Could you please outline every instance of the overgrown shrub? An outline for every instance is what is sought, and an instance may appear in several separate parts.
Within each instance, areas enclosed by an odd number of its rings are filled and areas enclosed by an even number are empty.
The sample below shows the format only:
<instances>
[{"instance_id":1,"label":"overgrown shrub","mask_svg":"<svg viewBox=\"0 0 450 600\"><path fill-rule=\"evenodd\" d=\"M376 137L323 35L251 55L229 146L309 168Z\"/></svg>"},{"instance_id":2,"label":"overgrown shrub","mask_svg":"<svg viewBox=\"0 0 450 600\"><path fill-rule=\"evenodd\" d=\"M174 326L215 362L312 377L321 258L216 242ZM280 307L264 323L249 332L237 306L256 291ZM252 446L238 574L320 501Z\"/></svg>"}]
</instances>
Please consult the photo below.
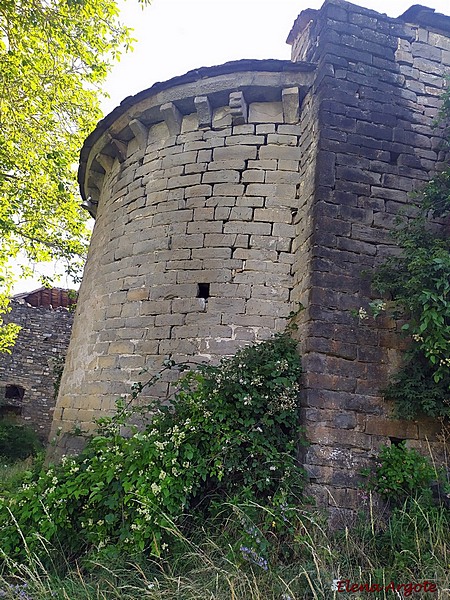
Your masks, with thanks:
<instances>
[{"instance_id":1,"label":"overgrown shrub","mask_svg":"<svg viewBox=\"0 0 450 600\"><path fill-rule=\"evenodd\" d=\"M401 255L390 258L374 273L373 284L375 290L391 297L399 314L406 322L401 329L410 336L417 354L423 356L429 363L432 379L436 383L450 376L450 238L441 230L434 231L423 214L409 224L401 226L395 233L396 240L402 251Z\"/></svg>"},{"instance_id":2,"label":"overgrown shrub","mask_svg":"<svg viewBox=\"0 0 450 600\"><path fill-rule=\"evenodd\" d=\"M27 426L18 424L5 419L0 421L0 456L10 461L22 460L30 456L35 456L42 448L42 444L34 430Z\"/></svg>"},{"instance_id":3,"label":"overgrown shrub","mask_svg":"<svg viewBox=\"0 0 450 600\"><path fill-rule=\"evenodd\" d=\"M175 545L178 530L189 525L188 513L194 513L197 519L206 518L219 502L234 501L269 505L274 515L271 521L281 521L293 495L302 492L303 472L297 463L296 454L300 433L298 399L301 365L295 342L285 334L280 334L267 341L241 350L234 357L223 359L219 366L203 366L183 376L171 406L149 405L144 409L153 413L153 419L143 428L128 425L134 420L136 410L121 399L115 417L101 419L98 431L78 457L68 458L25 483L15 496L0 504L0 524L3 552L10 557L25 557L40 548L43 539L70 556L78 556L88 551L139 553L145 551L157 556L168 551L168 545ZM137 397L144 385L139 383L134 386L133 398ZM128 437L122 435L125 425L131 433ZM259 554L261 549L253 548L248 551Z\"/></svg>"},{"instance_id":4,"label":"overgrown shrub","mask_svg":"<svg viewBox=\"0 0 450 600\"><path fill-rule=\"evenodd\" d=\"M394 416L405 419L415 419L419 413L435 418L450 418L450 374L445 374L437 383L433 378L434 370L421 351L415 345L404 354L402 368L392 376L390 382L382 392L384 397L394 402Z\"/></svg>"},{"instance_id":5,"label":"overgrown shrub","mask_svg":"<svg viewBox=\"0 0 450 600\"><path fill-rule=\"evenodd\" d=\"M404 441L397 445L383 446L376 459L376 468L374 474L366 469L365 474L370 476L368 483L369 489L376 491L382 496L397 503L403 502L406 498L418 496L430 490L431 481L436 477L436 473L429 461L416 450L407 448Z\"/></svg>"},{"instance_id":6,"label":"overgrown shrub","mask_svg":"<svg viewBox=\"0 0 450 600\"><path fill-rule=\"evenodd\" d=\"M450 238L444 230L434 229L428 219L428 204L424 202L421 215L411 223L401 226L396 233L396 240L402 253L387 260L373 275L373 288L391 301L392 316L403 319L402 332L410 337L410 347L403 357L403 364L399 372L394 375L384 392L386 398L395 402L396 417L405 418L415 418L419 414L435 417L450 417Z\"/></svg>"},{"instance_id":7,"label":"overgrown shrub","mask_svg":"<svg viewBox=\"0 0 450 600\"><path fill-rule=\"evenodd\" d=\"M399 217L399 222L393 237L401 252L385 261L372 275L373 290L391 302L393 318L404 320L402 331L410 340L410 350L405 353L402 367L384 391L385 397L395 403L396 416L403 418L414 418L420 414L435 417L450 417L450 238L447 223L438 223L436 219L450 219L450 166L434 176L416 198L418 212L414 218ZM450 90L443 95L442 117L444 121L450 119ZM364 318L368 314L362 309ZM371 306L381 301L371 302ZM450 129L447 133L450 141Z\"/></svg>"}]
</instances>

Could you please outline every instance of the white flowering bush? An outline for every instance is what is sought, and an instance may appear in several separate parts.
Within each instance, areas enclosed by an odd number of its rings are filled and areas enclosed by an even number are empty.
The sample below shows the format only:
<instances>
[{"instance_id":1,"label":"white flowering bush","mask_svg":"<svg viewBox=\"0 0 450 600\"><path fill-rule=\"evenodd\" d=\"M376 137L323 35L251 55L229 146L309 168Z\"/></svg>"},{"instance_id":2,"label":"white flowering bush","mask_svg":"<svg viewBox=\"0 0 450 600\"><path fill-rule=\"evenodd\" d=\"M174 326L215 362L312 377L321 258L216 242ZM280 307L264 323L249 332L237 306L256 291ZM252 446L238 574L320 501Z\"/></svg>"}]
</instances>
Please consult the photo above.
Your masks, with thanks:
<instances>
[{"instance_id":1,"label":"white flowering bush","mask_svg":"<svg viewBox=\"0 0 450 600\"><path fill-rule=\"evenodd\" d=\"M97 433L78 457L64 458L61 463L26 481L18 492L0 501L0 525L1 551L11 558L23 558L40 551L43 539L59 552L74 557L93 552L129 554L147 552L157 556L170 551L170 546L176 544L174 532L186 524L189 515L207 517L210 508L229 499L285 505L288 494L301 492L304 474L295 459L300 437L298 401L301 366L295 343L287 334L280 334L267 341L241 350L234 357L223 359L219 366L203 366L183 376L171 406L149 405L144 409L154 415L145 427L130 426L140 409L128 406L124 399L119 399L117 415L99 421ZM134 385L132 400L138 396L144 385L140 383ZM257 551L249 548L248 557ZM122 435L125 427L129 435Z\"/></svg>"}]
</instances>

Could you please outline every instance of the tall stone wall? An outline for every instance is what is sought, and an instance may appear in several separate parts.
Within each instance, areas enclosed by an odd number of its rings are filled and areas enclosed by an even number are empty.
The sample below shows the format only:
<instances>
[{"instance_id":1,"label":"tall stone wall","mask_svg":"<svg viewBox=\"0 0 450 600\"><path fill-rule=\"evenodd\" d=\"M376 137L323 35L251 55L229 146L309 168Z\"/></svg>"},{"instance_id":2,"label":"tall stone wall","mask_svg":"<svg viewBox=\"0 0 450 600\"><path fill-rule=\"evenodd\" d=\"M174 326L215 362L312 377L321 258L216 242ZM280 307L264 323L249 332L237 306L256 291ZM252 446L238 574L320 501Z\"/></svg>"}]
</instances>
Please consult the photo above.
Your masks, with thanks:
<instances>
[{"instance_id":1,"label":"tall stone wall","mask_svg":"<svg viewBox=\"0 0 450 600\"><path fill-rule=\"evenodd\" d=\"M303 416L310 445L303 458L310 477L310 490L320 502L341 515L358 507L358 471L371 462L380 445L405 439L411 447L429 445L438 461L444 449L436 422L393 420L380 391L399 363L404 344L395 323L385 318L359 323L352 313L371 299L370 280L362 276L394 251L392 232L398 214L414 215L416 209L409 193L422 186L445 159L440 128L434 127L446 74L450 69L450 18L416 5L397 20L339 0L327 0L321 9L301 12L289 36L293 61L242 61L192 72L128 98L100 124L86 142L81 156L80 183L86 206L97 218L53 426L69 432L75 423L89 430L95 417L112 410L118 394L126 393L145 367L154 373L165 357L192 361L213 360L285 327L285 317L301 303L306 308L298 316L298 337L304 365ZM171 382L169 377L155 391L165 399ZM70 436L64 436L58 451L70 450Z\"/></svg>"},{"instance_id":2,"label":"tall stone wall","mask_svg":"<svg viewBox=\"0 0 450 600\"><path fill-rule=\"evenodd\" d=\"M143 368L152 374L161 368L163 360L202 362L232 354L242 345L258 341L285 327L286 318L293 308L293 285L305 277L305 262L301 258L303 246L298 247L299 260L293 265L297 231L303 231L305 220L300 218L303 172L309 168L310 158L299 123L301 102L312 79L314 66L278 61L246 61L226 66L226 75L208 68L192 87L184 81L158 93L151 89L143 106L135 105L108 127L95 143L99 147L89 153L96 159L85 179L89 187L97 182L98 207L90 250L54 423L68 433L76 423L84 430L92 429L94 418L113 409L116 396L130 392L132 383L143 379ZM172 377L167 376L149 391L166 399ZM92 171L103 163L104 173Z\"/></svg>"},{"instance_id":3,"label":"tall stone wall","mask_svg":"<svg viewBox=\"0 0 450 600\"><path fill-rule=\"evenodd\" d=\"M63 308L54 309L30 305L22 301L12 300L12 311L4 316L4 321L18 323L22 328L11 354L0 354L0 418L10 417L19 423L24 423L32 427L43 441L48 439L55 403L55 384L58 378L57 372L62 366L69 342L73 318L73 314Z\"/></svg>"},{"instance_id":4,"label":"tall stone wall","mask_svg":"<svg viewBox=\"0 0 450 600\"><path fill-rule=\"evenodd\" d=\"M415 209L410 193L421 188L445 157L440 129L435 126L446 74L450 72L450 18L441 15L435 20L430 9L409 11L403 19L393 19L348 3L334 0L325 3L321 10L301 13L289 37L293 60L306 60L317 64L317 77L309 94L317 104L317 166L312 214L314 223L312 239L311 281L307 325L303 330L305 379L304 410L305 424L311 444L304 460L311 477L311 489L323 504L352 509L358 506L358 473L382 444L405 439L409 445L428 450L428 442L437 460L445 449L438 438L439 426L431 421L398 421L390 418L391 407L381 398L380 390L398 366L404 341L396 330L396 323L385 318L358 323L350 311L366 305L371 296L369 279L362 274L381 262L393 251L391 234L398 214L414 215ZM447 27L447 31L437 31L436 27ZM424 28L417 19L428 22Z\"/></svg>"}]
</instances>

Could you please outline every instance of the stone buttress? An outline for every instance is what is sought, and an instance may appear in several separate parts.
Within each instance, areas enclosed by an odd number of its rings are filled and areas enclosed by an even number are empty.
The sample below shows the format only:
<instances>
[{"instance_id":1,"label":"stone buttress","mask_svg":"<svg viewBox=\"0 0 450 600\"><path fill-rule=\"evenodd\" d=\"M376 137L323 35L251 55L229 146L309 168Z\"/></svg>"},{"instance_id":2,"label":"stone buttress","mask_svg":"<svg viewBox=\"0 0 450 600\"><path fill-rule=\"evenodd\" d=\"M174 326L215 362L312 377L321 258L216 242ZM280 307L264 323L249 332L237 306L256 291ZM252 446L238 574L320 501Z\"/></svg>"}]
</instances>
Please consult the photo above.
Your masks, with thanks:
<instances>
[{"instance_id":1,"label":"stone buttress","mask_svg":"<svg viewBox=\"0 0 450 600\"><path fill-rule=\"evenodd\" d=\"M380 392L399 365L405 341L399 333L397 323L384 317L361 322L351 314L360 307L366 308L371 297L370 280L365 274L394 251L392 233L398 214L415 215L411 193L419 190L446 158L441 128L435 126L445 85L445 75L450 73L450 17L435 14L432 9L416 5L396 19L338 0L326 2L320 10L306 10L300 14L289 36L294 61L309 61L316 65L315 80L303 103L312 107L316 138L315 177L309 213L314 228L308 244L309 262L307 267L310 288L302 333L305 372L304 421L310 445L303 458L311 480L310 490L320 503L327 505L340 516L359 506L358 488L360 468L372 464L371 459L381 445L407 440L409 446L432 452L436 461L443 460L445 449L440 425L432 420L400 421L391 418L392 407L384 401Z\"/></svg>"}]
</instances>

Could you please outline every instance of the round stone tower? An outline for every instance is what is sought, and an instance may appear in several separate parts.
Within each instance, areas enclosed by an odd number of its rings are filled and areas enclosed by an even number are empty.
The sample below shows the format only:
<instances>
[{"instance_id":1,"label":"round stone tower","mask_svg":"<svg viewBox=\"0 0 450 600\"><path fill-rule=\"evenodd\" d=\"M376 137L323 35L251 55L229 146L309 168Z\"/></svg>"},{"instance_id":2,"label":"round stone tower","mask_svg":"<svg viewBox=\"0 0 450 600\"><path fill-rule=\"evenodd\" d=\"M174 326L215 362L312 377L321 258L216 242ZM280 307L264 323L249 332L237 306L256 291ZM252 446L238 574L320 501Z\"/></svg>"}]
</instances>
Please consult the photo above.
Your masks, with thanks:
<instances>
[{"instance_id":1,"label":"round stone tower","mask_svg":"<svg viewBox=\"0 0 450 600\"><path fill-rule=\"evenodd\" d=\"M314 76L313 64L274 60L245 60L193 71L130 97L101 122L87 140L82 150L79 179L84 205L96 219L55 416L52 435L60 427L65 433L78 424L84 431L92 428L94 419L112 410L118 395L129 392L132 382L143 380L142 369L154 374L167 357L179 361L206 361L234 353L241 345L265 338L286 325L285 319L301 297L306 263L300 255L305 224L298 214L310 183L306 176L312 136L307 134L307 120L300 121L300 107ZM168 394L169 377L152 390L162 398Z\"/></svg>"}]
</instances>

